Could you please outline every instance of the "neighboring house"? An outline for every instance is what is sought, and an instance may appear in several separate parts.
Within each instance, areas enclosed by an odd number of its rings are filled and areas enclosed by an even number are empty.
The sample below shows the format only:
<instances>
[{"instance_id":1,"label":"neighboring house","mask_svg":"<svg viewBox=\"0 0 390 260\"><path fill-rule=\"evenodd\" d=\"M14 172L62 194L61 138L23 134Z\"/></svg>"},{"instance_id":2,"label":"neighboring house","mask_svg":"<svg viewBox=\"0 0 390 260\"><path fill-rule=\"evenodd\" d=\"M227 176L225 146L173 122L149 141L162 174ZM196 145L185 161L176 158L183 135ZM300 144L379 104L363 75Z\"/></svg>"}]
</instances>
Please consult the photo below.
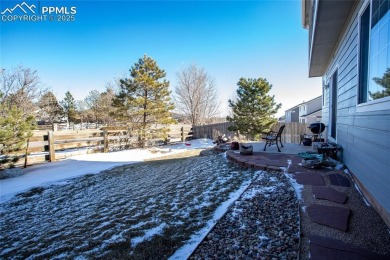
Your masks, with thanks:
<instances>
[{"instance_id":1,"label":"neighboring house","mask_svg":"<svg viewBox=\"0 0 390 260\"><path fill-rule=\"evenodd\" d=\"M306 102L301 103L299 106L299 122L309 124L321 121L322 113L322 96L320 96Z\"/></svg>"},{"instance_id":2,"label":"neighboring house","mask_svg":"<svg viewBox=\"0 0 390 260\"><path fill-rule=\"evenodd\" d=\"M299 122L299 105L285 111L285 122L288 123L295 122Z\"/></svg>"},{"instance_id":3,"label":"neighboring house","mask_svg":"<svg viewBox=\"0 0 390 260\"><path fill-rule=\"evenodd\" d=\"M304 102L285 111L285 122L289 123L290 122L298 122L308 124L320 121L321 120L322 112L322 96L313 99L306 102Z\"/></svg>"},{"instance_id":4,"label":"neighboring house","mask_svg":"<svg viewBox=\"0 0 390 260\"><path fill-rule=\"evenodd\" d=\"M324 99L322 121L327 125L327 140L336 142L343 147L343 160L352 173L354 178L366 197L390 227L390 99L389 95L390 87L390 23L389 0L341 1L303 0L302 16L304 27L309 29L309 77L323 77L323 93Z\"/></svg>"},{"instance_id":5,"label":"neighboring house","mask_svg":"<svg viewBox=\"0 0 390 260\"><path fill-rule=\"evenodd\" d=\"M318 122L322 122L322 109L319 109L319 110L300 116L300 121L301 123L310 124Z\"/></svg>"},{"instance_id":6,"label":"neighboring house","mask_svg":"<svg viewBox=\"0 0 390 260\"><path fill-rule=\"evenodd\" d=\"M283 117L279 117L278 120L279 123L284 123L285 121L285 116L281 116Z\"/></svg>"}]
</instances>

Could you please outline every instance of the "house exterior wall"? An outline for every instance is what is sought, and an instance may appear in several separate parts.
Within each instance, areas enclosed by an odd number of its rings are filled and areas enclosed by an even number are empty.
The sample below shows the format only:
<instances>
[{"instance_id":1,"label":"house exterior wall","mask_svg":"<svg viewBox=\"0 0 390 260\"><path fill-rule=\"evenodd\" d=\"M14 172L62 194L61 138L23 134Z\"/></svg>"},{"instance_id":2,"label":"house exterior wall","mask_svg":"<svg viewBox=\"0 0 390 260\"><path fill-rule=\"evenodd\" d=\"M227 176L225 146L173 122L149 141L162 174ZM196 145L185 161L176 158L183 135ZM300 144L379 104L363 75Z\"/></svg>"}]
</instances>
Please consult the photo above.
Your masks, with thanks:
<instances>
[{"instance_id":1,"label":"house exterior wall","mask_svg":"<svg viewBox=\"0 0 390 260\"><path fill-rule=\"evenodd\" d=\"M310 114L321 109L322 107L322 97L323 96L319 97L309 102L308 101L306 105L307 107L307 113L305 114Z\"/></svg>"},{"instance_id":2,"label":"house exterior wall","mask_svg":"<svg viewBox=\"0 0 390 260\"><path fill-rule=\"evenodd\" d=\"M305 117L305 122L306 124L310 124L318 122L322 122L321 118L322 114L321 110L320 110Z\"/></svg>"},{"instance_id":3,"label":"house exterior wall","mask_svg":"<svg viewBox=\"0 0 390 260\"><path fill-rule=\"evenodd\" d=\"M330 62L323 77L323 81L327 83L331 82L331 77L336 70L337 72L337 108L336 141L329 136L331 122L330 118L331 112L331 96L332 88L326 84L323 89L324 101L322 109L322 121L327 126L328 140L335 141L343 147L343 152L342 159L350 170L367 197L388 225L390 227L390 112L390 99L385 99L379 109L371 109L368 104L357 104L358 86L358 72L359 64L358 60L359 46L359 12L363 6L364 1L360 1L353 9L338 43L335 47L333 58Z\"/></svg>"},{"instance_id":4,"label":"house exterior wall","mask_svg":"<svg viewBox=\"0 0 390 260\"><path fill-rule=\"evenodd\" d=\"M296 107L285 111L285 121L286 123L293 122L299 122L299 107Z\"/></svg>"},{"instance_id":5,"label":"house exterior wall","mask_svg":"<svg viewBox=\"0 0 390 260\"><path fill-rule=\"evenodd\" d=\"M291 122L291 110L287 110L286 112L285 110L285 122Z\"/></svg>"},{"instance_id":6,"label":"house exterior wall","mask_svg":"<svg viewBox=\"0 0 390 260\"><path fill-rule=\"evenodd\" d=\"M299 122L302 123L306 123L306 120L305 115L309 114L308 113L307 105L308 104L304 103L300 105L299 106Z\"/></svg>"},{"instance_id":7,"label":"house exterior wall","mask_svg":"<svg viewBox=\"0 0 390 260\"><path fill-rule=\"evenodd\" d=\"M321 96L314 99L304 103L300 105L300 115L299 122L309 124L317 122L317 118L322 116L322 111L321 113L322 107L322 96ZM315 114L312 113L316 112L315 113Z\"/></svg>"}]
</instances>

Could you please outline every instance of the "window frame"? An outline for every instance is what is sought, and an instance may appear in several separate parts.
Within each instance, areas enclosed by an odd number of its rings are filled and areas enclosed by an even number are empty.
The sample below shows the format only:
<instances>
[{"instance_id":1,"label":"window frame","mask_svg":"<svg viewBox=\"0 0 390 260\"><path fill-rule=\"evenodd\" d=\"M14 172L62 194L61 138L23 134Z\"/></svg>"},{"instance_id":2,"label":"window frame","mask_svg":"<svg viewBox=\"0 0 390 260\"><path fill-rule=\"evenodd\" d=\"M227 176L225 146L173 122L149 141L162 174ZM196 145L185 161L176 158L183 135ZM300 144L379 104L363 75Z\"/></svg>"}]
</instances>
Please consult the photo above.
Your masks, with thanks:
<instances>
[{"instance_id":1,"label":"window frame","mask_svg":"<svg viewBox=\"0 0 390 260\"><path fill-rule=\"evenodd\" d=\"M358 64L357 75L358 83L357 81L356 100L356 112L358 113L383 110L387 110L390 109L390 96L374 100L369 100L359 103L360 87L360 49L361 45L360 38L361 18L366 9L370 7L369 16L369 27L371 33L372 7L372 0L364 0L363 4L359 10L357 20L358 18L358 47L357 60ZM371 41L370 37L371 35L369 34L368 50L370 50ZM370 70L370 63L368 59L367 74ZM368 92L368 85L367 90Z\"/></svg>"}]
</instances>

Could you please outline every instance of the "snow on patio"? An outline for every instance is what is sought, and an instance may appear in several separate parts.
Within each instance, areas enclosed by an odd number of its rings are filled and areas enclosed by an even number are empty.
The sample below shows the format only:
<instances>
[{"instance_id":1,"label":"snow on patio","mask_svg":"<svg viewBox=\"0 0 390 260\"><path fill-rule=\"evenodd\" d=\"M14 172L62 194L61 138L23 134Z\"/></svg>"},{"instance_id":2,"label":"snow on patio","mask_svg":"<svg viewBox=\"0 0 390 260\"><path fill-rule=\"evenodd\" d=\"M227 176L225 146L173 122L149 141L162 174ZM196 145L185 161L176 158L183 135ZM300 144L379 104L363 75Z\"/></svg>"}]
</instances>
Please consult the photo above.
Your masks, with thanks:
<instances>
[{"instance_id":1,"label":"snow on patio","mask_svg":"<svg viewBox=\"0 0 390 260\"><path fill-rule=\"evenodd\" d=\"M68 160L56 168L55 163L34 167L41 169L34 171L41 184L56 180L69 179L59 185L29 185L34 188L10 198L0 205L0 258L94 258L122 258L130 254L132 258L166 258L173 254L181 245L188 245L180 252L185 255L190 253L191 243L196 245L224 213L231 202L235 200L256 177L260 173L249 170L243 170L227 162L223 155L217 155L151 162L144 164L125 165L118 167L113 166L135 162L136 158L143 159L139 150L131 159L121 160L118 152L110 161L105 156L107 164L100 164L103 155L82 156ZM171 153L190 148L184 145L172 148ZM26 182L25 175L15 178ZM91 174L107 168L111 168L99 174ZM54 180L44 176L58 175ZM210 141L202 140L203 144L210 145ZM197 143L192 143L191 148L198 147ZM68 174L69 170L77 173Z\"/></svg>"},{"instance_id":2,"label":"snow on patio","mask_svg":"<svg viewBox=\"0 0 390 260\"><path fill-rule=\"evenodd\" d=\"M116 152L106 153L85 154L71 157L65 160L52 163L31 166L24 170L24 175L17 177L8 179L0 180L0 202L4 202L17 193L24 191L31 188L54 183L71 178L87 174L94 174L120 165L137 163L145 160L184 152L189 150L210 148L215 146L210 139L198 139L187 142L191 145L188 146L183 143L160 148L142 149L135 149Z\"/></svg>"}]
</instances>

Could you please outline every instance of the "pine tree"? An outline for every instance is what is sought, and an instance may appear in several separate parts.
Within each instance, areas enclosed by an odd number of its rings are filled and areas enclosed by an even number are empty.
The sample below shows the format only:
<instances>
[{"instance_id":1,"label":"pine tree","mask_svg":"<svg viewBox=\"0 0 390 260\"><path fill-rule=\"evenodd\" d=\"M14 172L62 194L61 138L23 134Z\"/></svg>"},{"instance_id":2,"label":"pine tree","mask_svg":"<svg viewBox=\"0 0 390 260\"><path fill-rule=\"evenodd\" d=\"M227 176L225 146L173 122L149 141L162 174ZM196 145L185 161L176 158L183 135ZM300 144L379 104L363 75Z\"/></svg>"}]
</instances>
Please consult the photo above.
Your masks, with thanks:
<instances>
[{"instance_id":1,"label":"pine tree","mask_svg":"<svg viewBox=\"0 0 390 260\"><path fill-rule=\"evenodd\" d=\"M374 77L373 80L377 85L381 87L381 89L373 93L371 92L369 92L370 97L374 100L390 96L390 68L387 68L386 72L385 72L381 78L377 77Z\"/></svg>"},{"instance_id":2,"label":"pine tree","mask_svg":"<svg viewBox=\"0 0 390 260\"><path fill-rule=\"evenodd\" d=\"M61 102L62 107L64 112L65 117L67 118L68 122L75 122L75 121L77 118L76 106L76 102L72 94L68 91L67 91L64 98Z\"/></svg>"},{"instance_id":3,"label":"pine tree","mask_svg":"<svg viewBox=\"0 0 390 260\"><path fill-rule=\"evenodd\" d=\"M165 71L159 68L156 61L146 55L138 60L130 70L130 78L120 79L120 90L114 99L113 103L117 110L116 115L121 121L126 120L134 130L139 131L140 143L141 147L144 147L147 140L151 138L166 138L168 130L165 126L175 122L169 113L175 108L171 102L169 87L169 82L164 79L166 75Z\"/></svg>"},{"instance_id":4,"label":"pine tree","mask_svg":"<svg viewBox=\"0 0 390 260\"><path fill-rule=\"evenodd\" d=\"M228 116L227 120L234 123L229 130L234 131L240 131L240 133L247 135L255 140L258 139L262 132L270 130L273 124L278 121L273 117L281 106L281 104L276 104L273 96L268 95L268 94L272 87L267 80L262 78L256 79L249 79L241 78L237 84L238 85L237 94L237 100L235 101L229 100L229 105L232 109L232 117Z\"/></svg>"},{"instance_id":5,"label":"pine tree","mask_svg":"<svg viewBox=\"0 0 390 260\"><path fill-rule=\"evenodd\" d=\"M54 94L50 91L47 91L41 98L38 105L40 109L39 115L40 119L48 122L51 123L58 121L59 121L63 113L62 107L61 107Z\"/></svg>"},{"instance_id":6,"label":"pine tree","mask_svg":"<svg viewBox=\"0 0 390 260\"><path fill-rule=\"evenodd\" d=\"M15 106L10 107L4 104L0 104L0 155L4 155L0 162L0 169L5 167L1 165L7 165L11 161L16 162L18 158L17 156L15 160L8 155L21 150L26 146L28 139L32 135L32 131L35 127L35 119L32 114L24 115L23 110L19 109Z\"/></svg>"}]
</instances>

